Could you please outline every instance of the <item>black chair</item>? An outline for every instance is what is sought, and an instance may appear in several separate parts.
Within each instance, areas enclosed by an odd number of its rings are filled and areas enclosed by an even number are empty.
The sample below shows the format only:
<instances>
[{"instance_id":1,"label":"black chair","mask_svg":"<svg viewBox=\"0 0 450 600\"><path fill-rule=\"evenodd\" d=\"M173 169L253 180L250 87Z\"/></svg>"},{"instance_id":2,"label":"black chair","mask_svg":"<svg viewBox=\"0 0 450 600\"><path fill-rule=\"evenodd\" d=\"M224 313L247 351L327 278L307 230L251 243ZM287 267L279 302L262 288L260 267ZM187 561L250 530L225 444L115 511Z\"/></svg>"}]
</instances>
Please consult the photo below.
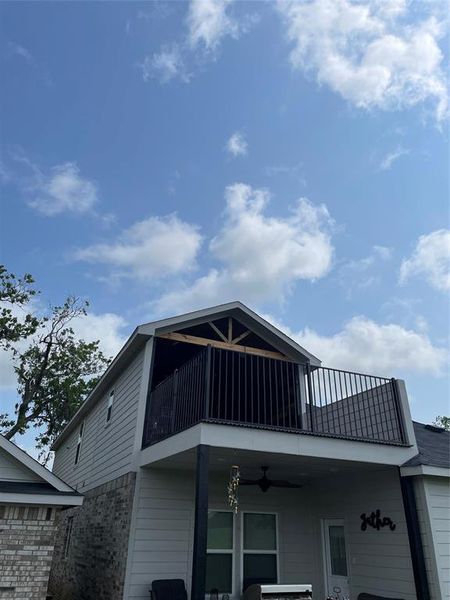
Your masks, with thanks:
<instances>
[{"instance_id":1,"label":"black chair","mask_svg":"<svg viewBox=\"0 0 450 600\"><path fill-rule=\"evenodd\" d=\"M173 579L171 580L153 580L152 585L151 596L152 600L187 600L187 594L184 581L181 579Z\"/></svg>"},{"instance_id":2,"label":"black chair","mask_svg":"<svg viewBox=\"0 0 450 600\"><path fill-rule=\"evenodd\" d=\"M392 598L376 595L375 595L368 593L360 593L358 596L358 600L404 600L400 598Z\"/></svg>"}]
</instances>

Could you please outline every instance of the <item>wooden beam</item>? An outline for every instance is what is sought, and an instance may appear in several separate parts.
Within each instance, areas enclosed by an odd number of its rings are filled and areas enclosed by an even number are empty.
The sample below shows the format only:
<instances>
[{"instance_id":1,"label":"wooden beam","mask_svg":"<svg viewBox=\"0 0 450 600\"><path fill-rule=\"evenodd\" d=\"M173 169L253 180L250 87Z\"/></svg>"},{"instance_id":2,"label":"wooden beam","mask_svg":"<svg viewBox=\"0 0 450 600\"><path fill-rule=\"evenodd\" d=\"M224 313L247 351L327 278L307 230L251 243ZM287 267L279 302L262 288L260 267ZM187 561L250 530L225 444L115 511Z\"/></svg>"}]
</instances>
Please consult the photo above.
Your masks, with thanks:
<instances>
[{"instance_id":1,"label":"wooden beam","mask_svg":"<svg viewBox=\"0 0 450 600\"><path fill-rule=\"evenodd\" d=\"M232 344L236 344L247 336L251 333L248 329L247 331L246 331L231 341Z\"/></svg>"},{"instance_id":2,"label":"wooden beam","mask_svg":"<svg viewBox=\"0 0 450 600\"><path fill-rule=\"evenodd\" d=\"M213 322L208 322L211 327L220 338L225 342L227 342L228 341L226 337L217 327Z\"/></svg>"},{"instance_id":3,"label":"wooden beam","mask_svg":"<svg viewBox=\"0 0 450 600\"><path fill-rule=\"evenodd\" d=\"M228 340L226 340L230 343L232 343L232 317L229 317L228 320Z\"/></svg>"},{"instance_id":4,"label":"wooden beam","mask_svg":"<svg viewBox=\"0 0 450 600\"><path fill-rule=\"evenodd\" d=\"M204 346L210 345L218 348L256 355L268 358L273 358L278 360L282 360L290 362L294 362L281 353L247 346L243 346L199 337L175 332L171 332L169 333L157 334L157 337L174 341L189 343Z\"/></svg>"}]
</instances>

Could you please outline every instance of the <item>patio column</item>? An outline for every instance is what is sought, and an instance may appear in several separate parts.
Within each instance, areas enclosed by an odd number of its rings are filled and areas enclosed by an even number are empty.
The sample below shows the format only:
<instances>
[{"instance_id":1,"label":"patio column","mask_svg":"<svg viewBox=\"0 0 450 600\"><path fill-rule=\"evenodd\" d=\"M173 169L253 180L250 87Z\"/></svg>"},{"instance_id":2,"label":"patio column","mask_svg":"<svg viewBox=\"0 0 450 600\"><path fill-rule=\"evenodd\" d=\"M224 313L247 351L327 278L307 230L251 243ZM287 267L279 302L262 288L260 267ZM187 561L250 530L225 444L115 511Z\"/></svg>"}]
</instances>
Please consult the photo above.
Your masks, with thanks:
<instances>
[{"instance_id":1,"label":"patio column","mask_svg":"<svg viewBox=\"0 0 450 600\"><path fill-rule=\"evenodd\" d=\"M205 596L205 588L207 545L208 509L208 481L209 459L209 446L201 444L197 447L196 480L195 515L194 529L193 550L192 577L191 590L191 600L204 600Z\"/></svg>"}]
</instances>

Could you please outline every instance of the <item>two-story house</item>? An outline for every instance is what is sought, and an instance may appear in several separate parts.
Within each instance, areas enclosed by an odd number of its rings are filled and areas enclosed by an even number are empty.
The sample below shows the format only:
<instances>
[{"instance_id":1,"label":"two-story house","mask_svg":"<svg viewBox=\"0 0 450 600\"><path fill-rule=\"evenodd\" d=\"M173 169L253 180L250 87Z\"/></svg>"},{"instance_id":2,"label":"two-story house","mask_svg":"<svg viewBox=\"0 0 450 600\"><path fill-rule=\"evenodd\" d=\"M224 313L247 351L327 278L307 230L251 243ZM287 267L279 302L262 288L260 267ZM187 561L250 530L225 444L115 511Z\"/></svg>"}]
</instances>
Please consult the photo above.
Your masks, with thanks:
<instances>
[{"instance_id":1,"label":"two-story house","mask_svg":"<svg viewBox=\"0 0 450 600\"><path fill-rule=\"evenodd\" d=\"M191 600L203 600L214 588L236 600L251 583L312 584L314 598L325 599L329 593L355 599L361 591L404 600L448 598L449 496L448 432L412 423L404 381L324 367L320 360L241 303L235 302L138 326L94 390L54 444L54 472L85 496L83 506L63 511L51 577L51 591L56 599L147 600L153 579L183 578Z\"/></svg>"}]
</instances>

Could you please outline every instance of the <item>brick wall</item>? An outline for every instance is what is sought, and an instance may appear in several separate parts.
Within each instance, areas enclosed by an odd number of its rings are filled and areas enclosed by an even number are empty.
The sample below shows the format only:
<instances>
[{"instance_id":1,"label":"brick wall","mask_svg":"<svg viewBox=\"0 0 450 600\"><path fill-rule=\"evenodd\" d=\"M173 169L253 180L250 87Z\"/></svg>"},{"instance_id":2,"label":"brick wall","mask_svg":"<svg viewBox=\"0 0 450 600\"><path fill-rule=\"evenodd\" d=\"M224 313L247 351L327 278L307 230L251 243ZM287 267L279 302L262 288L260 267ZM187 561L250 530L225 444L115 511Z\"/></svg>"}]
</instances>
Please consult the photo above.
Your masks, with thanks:
<instances>
[{"instance_id":1,"label":"brick wall","mask_svg":"<svg viewBox=\"0 0 450 600\"><path fill-rule=\"evenodd\" d=\"M57 509L37 506L2 505L0 509L0 599L27 600L45 600L55 538L56 529L55 516Z\"/></svg>"},{"instance_id":2,"label":"brick wall","mask_svg":"<svg viewBox=\"0 0 450 600\"><path fill-rule=\"evenodd\" d=\"M126 565L131 515L135 481L135 473L129 473L112 481L85 492L83 506L63 511L59 516L58 532L50 578L49 589L55 600L122 600ZM69 517L72 519L70 540L67 539Z\"/></svg>"}]
</instances>

